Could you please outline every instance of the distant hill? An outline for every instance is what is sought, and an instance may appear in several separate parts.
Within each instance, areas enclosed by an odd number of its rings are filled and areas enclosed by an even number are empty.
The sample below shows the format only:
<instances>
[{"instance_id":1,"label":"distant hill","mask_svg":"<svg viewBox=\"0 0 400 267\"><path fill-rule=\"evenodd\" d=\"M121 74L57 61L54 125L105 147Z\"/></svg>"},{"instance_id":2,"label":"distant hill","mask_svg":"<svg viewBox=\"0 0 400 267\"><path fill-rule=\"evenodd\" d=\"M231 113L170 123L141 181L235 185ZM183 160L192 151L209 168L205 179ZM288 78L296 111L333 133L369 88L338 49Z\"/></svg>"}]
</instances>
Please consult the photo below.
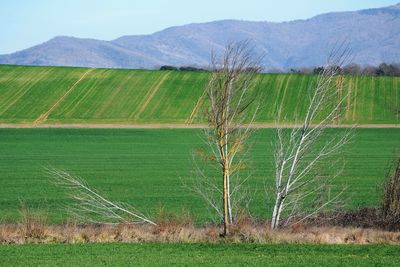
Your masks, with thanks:
<instances>
[{"instance_id":1,"label":"distant hill","mask_svg":"<svg viewBox=\"0 0 400 267\"><path fill-rule=\"evenodd\" d=\"M208 66L211 49L219 52L228 41L248 39L253 40L258 52L265 54L263 65L267 68L278 68L285 69L308 66L316 66L322 64L335 43L345 40L350 43L353 50L353 61L360 64L367 64L376 65L382 62L400 62L400 3L394 6L350 12L341 12L324 14L305 20L278 23L229 20L192 24L169 28L150 35L126 36L110 41L69 37L56 37L44 43L12 54L0 56L0 63L7 64L31 65L70 66L118 68L156 68L162 65L177 65Z\"/></svg>"}]
</instances>

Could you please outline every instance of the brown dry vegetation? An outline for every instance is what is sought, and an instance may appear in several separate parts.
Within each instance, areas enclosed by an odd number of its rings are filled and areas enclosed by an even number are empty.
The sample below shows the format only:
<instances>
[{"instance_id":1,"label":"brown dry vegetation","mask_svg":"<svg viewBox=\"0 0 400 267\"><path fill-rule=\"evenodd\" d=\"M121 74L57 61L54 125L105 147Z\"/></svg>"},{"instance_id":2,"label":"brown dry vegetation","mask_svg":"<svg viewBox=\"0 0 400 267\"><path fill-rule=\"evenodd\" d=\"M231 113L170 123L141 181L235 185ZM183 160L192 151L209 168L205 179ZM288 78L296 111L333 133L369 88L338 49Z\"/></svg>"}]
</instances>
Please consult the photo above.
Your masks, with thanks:
<instances>
[{"instance_id":1,"label":"brown dry vegetation","mask_svg":"<svg viewBox=\"0 0 400 267\"><path fill-rule=\"evenodd\" d=\"M161 207L156 218L156 226L148 224L80 224L73 222L69 222L62 224L49 224L46 214L35 212L22 203L20 211L21 218L19 223L6 223L0 224L0 244L61 243L73 244L78 243L107 243L112 242L135 243L151 242L172 243L256 243L261 244L265 243L326 244L391 244L400 245L400 221L398 217L385 217L381 208L366 208L350 211L345 211L327 214L320 214L315 218L303 221L280 230L270 230L270 221L256 221L244 212L239 213L237 219L231 227L231 231L228 236L222 237L222 225L211 224L202 226L196 225L190 212L183 210L178 214L166 211Z\"/></svg>"},{"instance_id":2,"label":"brown dry vegetation","mask_svg":"<svg viewBox=\"0 0 400 267\"><path fill-rule=\"evenodd\" d=\"M400 216L390 215L386 215L382 209L378 208L360 208L356 210L342 211L335 212L328 214L320 214L316 217L308 220L306 223L309 225L322 225L328 227L332 226L337 227L347 227L362 228L377 229L385 231L400 231Z\"/></svg>"},{"instance_id":3,"label":"brown dry vegetation","mask_svg":"<svg viewBox=\"0 0 400 267\"><path fill-rule=\"evenodd\" d=\"M190 222L167 221L161 222L158 226L125 224L111 225L98 224L82 225L73 224L57 225L50 225L40 221L32 221L22 224L0 224L0 244L52 243L89 243L100 242L104 243L111 242L139 243L144 242L181 243L304 243L327 244L400 244L400 232L392 232L372 229L333 227L317 227L301 225L297 225L285 230L271 231L268 223L254 223L245 220L232 226L230 235L226 237L221 237L222 227L215 225L210 225L202 227L197 227Z\"/></svg>"}]
</instances>

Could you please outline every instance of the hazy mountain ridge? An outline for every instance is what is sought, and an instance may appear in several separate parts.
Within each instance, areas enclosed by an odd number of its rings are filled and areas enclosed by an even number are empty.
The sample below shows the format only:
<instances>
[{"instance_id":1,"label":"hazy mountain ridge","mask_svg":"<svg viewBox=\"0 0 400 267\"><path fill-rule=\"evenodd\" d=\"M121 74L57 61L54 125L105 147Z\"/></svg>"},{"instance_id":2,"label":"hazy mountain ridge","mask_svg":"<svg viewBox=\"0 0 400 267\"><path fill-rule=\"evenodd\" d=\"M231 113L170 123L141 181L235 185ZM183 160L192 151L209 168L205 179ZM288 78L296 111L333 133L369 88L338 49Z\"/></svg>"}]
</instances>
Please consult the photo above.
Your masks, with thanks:
<instances>
[{"instance_id":1,"label":"hazy mountain ridge","mask_svg":"<svg viewBox=\"0 0 400 267\"><path fill-rule=\"evenodd\" d=\"M362 64L376 65L382 62L400 62L400 4L388 7L350 12L338 12L319 15L309 19L278 23L229 20L191 24L168 28L150 35L124 36L111 41L107 41L69 37L56 37L44 43L12 54L0 56L0 63L7 64L98 67L121 68L156 68L162 65L181 65L208 66L211 50L220 51L227 42L235 40L251 39L256 47L255 51L265 55L263 63L266 68L281 68L286 69L296 67L322 65L329 52L336 43L343 41L348 41L353 50L353 61Z\"/></svg>"}]
</instances>

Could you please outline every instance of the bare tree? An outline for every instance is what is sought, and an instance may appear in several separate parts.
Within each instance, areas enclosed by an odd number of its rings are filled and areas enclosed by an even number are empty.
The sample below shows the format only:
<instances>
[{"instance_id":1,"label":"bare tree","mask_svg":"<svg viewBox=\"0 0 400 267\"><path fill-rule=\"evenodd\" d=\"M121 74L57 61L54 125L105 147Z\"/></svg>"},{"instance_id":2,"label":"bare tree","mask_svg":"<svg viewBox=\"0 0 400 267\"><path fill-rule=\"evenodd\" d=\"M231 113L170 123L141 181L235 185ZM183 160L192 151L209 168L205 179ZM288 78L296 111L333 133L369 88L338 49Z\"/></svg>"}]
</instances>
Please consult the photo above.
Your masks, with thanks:
<instances>
[{"instance_id":1,"label":"bare tree","mask_svg":"<svg viewBox=\"0 0 400 267\"><path fill-rule=\"evenodd\" d=\"M386 180L384 184L383 205L383 212L385 217L400 218L400 157L397 157L396 161L394 161L393 166L389 170Z\"/></svg>"},{"instance_id":2,"label":"bare tree","mask_svg":"<svg viewBox=\"0 0 400 267\"><path fill-rule=\"evenodd\" d=\"M72 175L65 171L53 168L47 168L47 172L55 184L67 190L71 198L75 201L75 205L68 207L69 211L78 218L94 222L105 223L117 222L132 223L148 223L153 225L157 225L155 223L147 218L131 206L121 203L114 202L106 198L93 189L80 177Z\"/></svg>"},{"instance_id":3,"label":"bare tree","mask_svg":"<svg viewBox=\"0 0 400 267\"><path fill-rule=\"evenodd\" d=\"M311 88L308 107L300 126L296 126L292 129L284 129L277 127L277 141L275 155L275 184L274 188L271 229L277 229L281 224L285 225L301 221L327 208L338 200L341 193L332 193L330 181L338 175L342 169L338 161L337 153L348 141L351 135L351 129L328 136L326 129L334 124L341 112L342 103L345 98L342 94L341 89L342 77L337 78L340 70L337 66L342 66L348 56L348 49L342 46L332 52L326 65L321 67L315 85ZM278 117L283 117L282 107Z\"/></svg>"},{"instance_id":4,"label":"bare tree","mask_svg":"<svg viewBox=\"0 0 400 267\"><path fill-rule=\"evenodd\" d=\"M225 236L229 233L229 227L233 221L233 209L244 194L239 194L241 187L247 178L241 176L245 167L245 158L248 139L252 131L252 126L258 107L254 103L256 96L254 91L256 74L260 71L259 60L254 60L252 50L248 41L228 44L220 61L212 54L212 69L210 81L205 89L206 100L204 114L209 127L205 129L205 140L208 145L207 149L200 150L197 154L210 165L216 168L215 176L211 175L196 163L196 182L194 190L201 195L222 218ZM213 194L221 196L222 206L213 198Z\"/></svg>"},{"instance_id":5,"label":"bare tree","mask_svg":"<svg viewBox=\"0 0 400 267\"><path fill-rule=\"evenodd\" d=\"M343 67L343 74L357 76L357 75L361 75L361 66L356 63L350 63Z\"/></svg>"},{"instance_id":6,"label":"bare tree","mask_svg":"<svg viewBox=\"0 0 400 267\"><path fill-rule=\"evenodd\" d=\"M377 74L377 68L373 66L369 65L367 65L363 67L361 71L361 75L366 76L376 76Z\"/></svg>"}]
</instances>

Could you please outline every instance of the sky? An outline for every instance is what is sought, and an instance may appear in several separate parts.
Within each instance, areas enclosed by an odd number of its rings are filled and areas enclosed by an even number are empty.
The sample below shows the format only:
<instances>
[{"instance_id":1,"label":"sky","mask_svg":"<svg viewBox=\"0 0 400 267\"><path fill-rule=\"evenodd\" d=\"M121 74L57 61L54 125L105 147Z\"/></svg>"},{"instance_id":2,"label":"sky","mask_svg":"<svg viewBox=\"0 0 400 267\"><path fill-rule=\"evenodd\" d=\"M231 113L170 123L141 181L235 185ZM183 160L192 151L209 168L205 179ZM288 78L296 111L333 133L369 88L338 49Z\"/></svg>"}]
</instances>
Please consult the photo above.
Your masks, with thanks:
<instances>
[{"instance_id":1,"label":"sky","mask_svg":"<svg viewBox=\"0 0 400 267\"><path fill-rule=\"evenodd\" d=\"M226 19L279 22L300 19L306 19L322 13L341 11L349 11L387 6L397 4L400 0L261 0L198 0L194 1L186 0L0 0L0 54L10 53L42 43L56 36L69 36L107 40L111 40L124 35L149 34L173 26Z\"/></svg>"}]
</instances>

